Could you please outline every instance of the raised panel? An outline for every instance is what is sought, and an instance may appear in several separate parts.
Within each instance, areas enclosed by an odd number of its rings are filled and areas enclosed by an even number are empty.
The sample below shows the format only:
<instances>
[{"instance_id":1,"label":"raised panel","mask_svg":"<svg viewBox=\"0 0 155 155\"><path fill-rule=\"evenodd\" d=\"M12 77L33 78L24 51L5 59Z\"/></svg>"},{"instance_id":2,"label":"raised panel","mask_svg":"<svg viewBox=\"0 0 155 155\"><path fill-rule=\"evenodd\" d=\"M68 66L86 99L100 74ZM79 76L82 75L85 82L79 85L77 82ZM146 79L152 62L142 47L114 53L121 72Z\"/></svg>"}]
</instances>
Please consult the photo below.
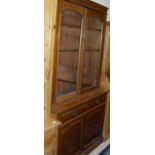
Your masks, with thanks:
<instances>
[{"instance_id":1,"label":"raised panel","mask_svg":"<svg viewBox=\"0 0 155 155\"><path fill-rule=\"evenodd\" d=\"M85 122L85 130L84 134L85 132L84 143L85 147L89 146L91 144L97 140L98 139L102 137L103 119L104 121L104 105L99 106L96 110L95 108L95 110L90 112L87 116Z\"/></svg>"},{"instance_id":2,"label":"raised panel","mask_svg":"<svg viewBox=\"0 0 155 155\"><path fill-rule=\"evenodd\" d=\"M83 118L79 118L71 122L65 124L60 127L59 132L59 136L58 155L75 155L80 153L81 151L82 144L83 138L83 134L84 120Z\"/></svg>"}]
</instances>

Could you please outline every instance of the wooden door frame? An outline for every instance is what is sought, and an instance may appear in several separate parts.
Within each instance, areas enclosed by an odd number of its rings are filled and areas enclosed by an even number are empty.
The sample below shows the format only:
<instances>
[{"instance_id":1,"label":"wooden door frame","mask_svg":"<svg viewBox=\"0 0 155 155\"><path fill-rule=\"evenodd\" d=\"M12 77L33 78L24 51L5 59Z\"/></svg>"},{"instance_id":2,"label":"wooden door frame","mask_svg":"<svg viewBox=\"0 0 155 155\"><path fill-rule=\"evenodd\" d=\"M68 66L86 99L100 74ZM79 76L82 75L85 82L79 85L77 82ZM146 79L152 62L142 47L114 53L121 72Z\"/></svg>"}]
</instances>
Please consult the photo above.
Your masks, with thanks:
<instances>
[{"instance_id":1,"label":"wooden door frame","mask_svg":"<svg viewBox=\"0 0 155 155\"><path fill-rule=\"evenodd\" d=\"M82 86L83 73L83 69L81 72L81 76L80 74L81 78L80 89L80 94L86 92L90 90L94 90L100 87L101 87L101 83L102 69L102 64L104 51L104 47L105 31L105 26L106 20L105 16L106 18L106 13L102 14L100 12L96 12L92 10L87 10L86 21L85 28L84 26L85 30L85 34L84 38L86 38L87 29L88 25L88 18L91 17L97 17L103 24L101 35L101 41L100 39L101 48L99 54L98 72L96 73L98 74L97 77L97 82L98 82L96 87L92 87L88 88L82 90L81 84ZM84 47L83 48L83 50L82 55L83 53L82 60L82 64L83 66L84 58ZM86 42L86 40L84 40L84 44L83 47L84 46Z\"/></svg>"},{"instance_id":2,"label":"wooden door frame","mask_svg":"<svg viewBox=\"0 0 155 155\"><path fill-rule=\"evenodd\" d=\"M85 12L85 8L82 8L82 7L65 1L61 0L58 4L57 18L56 31L56 40L54 49L53 66L54 66L53 68L53 72L52 76L53 74L52 85L52 101L55 101L51 103L53 103L57 102L62 101L71 97L77 96L76 95L78 91L78 86L75 92L67 94L67 95L59 97L56 97L56 87L57 65L58 55L59 49L58 51L59 45L60 34L61 18L61 11L66 9L74 11L81 15L83 17L82 21L81 30L80 43L82 42L83 30L84 22L85 18L84 20ZM80 53L81 47L79 50L79 60L81 56L81 51ZM78 65L78 69L79 67L80 62ZM78 71L79 73L79 68ZM79 46L81 46L80 44ZM78 83L77 85L79 85Z\"/></svg>"}]
</instances>

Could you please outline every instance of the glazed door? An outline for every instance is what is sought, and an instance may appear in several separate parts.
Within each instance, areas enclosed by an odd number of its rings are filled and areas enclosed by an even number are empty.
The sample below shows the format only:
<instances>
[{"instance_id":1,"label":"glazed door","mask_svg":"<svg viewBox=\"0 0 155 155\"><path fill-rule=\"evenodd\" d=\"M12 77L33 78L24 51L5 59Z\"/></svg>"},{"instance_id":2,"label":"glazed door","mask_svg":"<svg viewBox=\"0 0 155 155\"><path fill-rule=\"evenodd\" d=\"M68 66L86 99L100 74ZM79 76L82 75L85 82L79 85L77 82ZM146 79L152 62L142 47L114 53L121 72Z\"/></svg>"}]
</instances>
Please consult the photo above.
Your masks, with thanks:
<instances>
[{"instance_id":1,"label":"glazed door","mask_svg":"<svg viewBox=\"0 0 155 155\"><path fill-rule=\"evenodd\" d=\"M97 12L88 11L87 18L86 30L85 37L84 49L83 62L82 81L81 85L82 91L85 90L96 87L98 87L99 81L99 74L101 66L100 64L101 62L103 50L103 40L104 18L100 18L104 16L96 13Z\"/></svg>"},{"instance_id":2,"label":"glazed door","mask_svg":"<svg viewBox=\"0 0 155 155\"><path fill-rule=\"evenodd\" d=\"M78 82L79 74L80 52L82 36L83 18L85 9L79 6L63 1L60 7L59 22L59 34L58 45L56 55L57 64L56 75L56 79L53 84L54 85L55 85L54 89L55 95L56 97L60 97L64 96L75 93L76 95L77 91Z\"/></svg>"},{"instance_id":3,"label":"glazed door","mask_svg":"<svg viewBox=\"0 0 155 155\"><path fill-rule=\"evenodd\" d=\"M104 106L102 105L100 106L95 110L89 113L86 118L85 123L84 141L84 146L85 148L88 147L97 140L102 138L103 121L104 119Z\"/></svg>"},{"instance_id":4,"label":"glazed door","mask_svg":"<svg viewBox=\"0 0 155 155\"><path fill-rule=\"evenodd\" d=\"M59 132L59 138L58 142L59 140L58 149L58 155L79 155L81 151L82 147L83 139L83 132L84 124L84 120L83 118L79 118L75 120L74 120L71 122L65 124L60 127Z\"/></svg>"}]
</instances>

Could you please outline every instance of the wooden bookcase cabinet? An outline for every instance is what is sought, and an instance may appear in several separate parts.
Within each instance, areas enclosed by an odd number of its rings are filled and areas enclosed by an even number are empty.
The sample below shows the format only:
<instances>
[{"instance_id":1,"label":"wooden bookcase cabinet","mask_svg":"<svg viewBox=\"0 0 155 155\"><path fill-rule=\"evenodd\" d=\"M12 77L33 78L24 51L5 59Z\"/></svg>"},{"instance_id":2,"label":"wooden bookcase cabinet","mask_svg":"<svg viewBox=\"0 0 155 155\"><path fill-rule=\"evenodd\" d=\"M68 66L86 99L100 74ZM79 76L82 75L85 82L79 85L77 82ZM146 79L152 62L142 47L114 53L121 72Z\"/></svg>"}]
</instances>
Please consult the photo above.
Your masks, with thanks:
<instances>
[{"instance_id":1,"label":"wooden bookcase cabinet","mask_svg":"<svg viewBox=\"0 0 155 155\"><path fill-rule=\"evenodd\" d=\"M58 6L57 13L57 19L55 27L56 31L55 44L53 57L52 80L52 95L51 105L52 117L62 122L58 130L58 155L71 155L86 154L100 143L103 141L102 134L104 117L106 94L104 90L101 86L102 60L103 56L104 42L104 38L107 8L90 1L86 0L59 0L57 6Z\"/></svg>"}]
</instances>

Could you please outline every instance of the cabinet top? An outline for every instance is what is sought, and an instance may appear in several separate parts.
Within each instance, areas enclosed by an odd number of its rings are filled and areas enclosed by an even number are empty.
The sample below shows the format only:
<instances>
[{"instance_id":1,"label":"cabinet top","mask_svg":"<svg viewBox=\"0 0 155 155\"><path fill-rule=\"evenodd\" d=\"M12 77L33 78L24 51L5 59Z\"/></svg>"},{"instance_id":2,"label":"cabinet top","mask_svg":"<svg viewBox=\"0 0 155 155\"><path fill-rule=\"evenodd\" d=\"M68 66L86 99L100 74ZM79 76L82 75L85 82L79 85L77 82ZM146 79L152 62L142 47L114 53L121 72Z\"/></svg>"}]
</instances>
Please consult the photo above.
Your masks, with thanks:
<instances>
[{"instance_id":1,"label":"cabinet top","mask_svg":"<svg viewBox=\"0 0 155 155\"><path fill-rule=\"evenodd\" d=\"M104 13L106 13L108 9L108 8L104 6L97 3L93 2L89 0L66 0L66 1L77 4L78 5L82 6L86 8L90 9Z\"/></svg>"},{"instance_id":2,"label":"cabinet top","mask_svg":"<svg viewBox=\"0 0 155 155\"><path fill-rule=\"evenodd\" d=\"M83 94L78 96L78 97L70 99L71 100L64 100L61 102L56 102L53 104L52 105L52 112L56 114L61 113L63 112L79 106L82 105L87 102L98 97L106 94L107 92L108 91L102 88L99 89L87 92Z\"/></svg>"}]
</instances>

